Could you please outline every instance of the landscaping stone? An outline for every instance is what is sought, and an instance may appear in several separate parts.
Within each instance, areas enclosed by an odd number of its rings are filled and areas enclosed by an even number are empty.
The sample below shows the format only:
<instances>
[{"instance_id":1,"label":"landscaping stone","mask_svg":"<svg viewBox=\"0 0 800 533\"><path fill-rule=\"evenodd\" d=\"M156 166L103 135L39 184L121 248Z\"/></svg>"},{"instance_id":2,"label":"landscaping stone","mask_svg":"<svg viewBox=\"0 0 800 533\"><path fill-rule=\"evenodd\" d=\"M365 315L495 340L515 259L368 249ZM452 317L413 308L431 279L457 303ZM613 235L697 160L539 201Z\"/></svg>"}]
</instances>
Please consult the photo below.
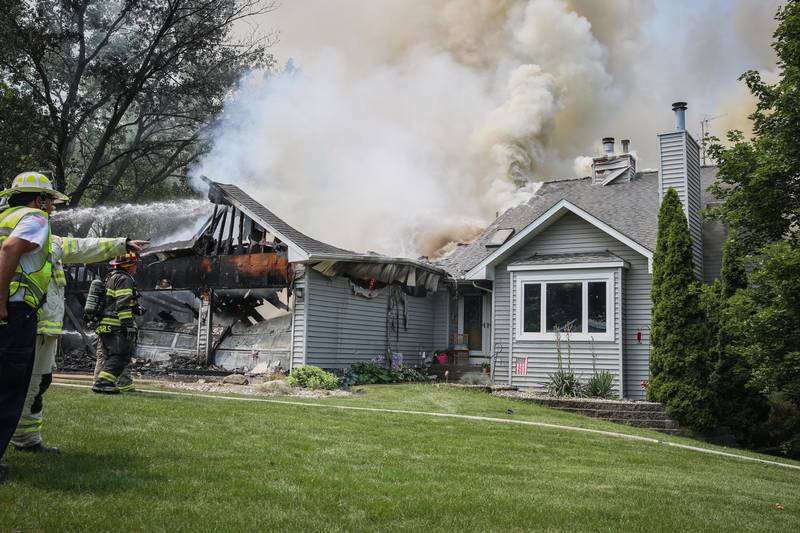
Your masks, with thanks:
<instances>
[{"instance_id":1,"label":"landscaping stone","mask_svg":"<svg viewBox=\"0 0 800 533\"><path fill-rule=\"evenodd\" d=\"M222 383L227 384L241 385L245 385L248 383L248 379L244 375L240 374L233 374L226 376L222 379Z\"/></svg>"},{"instance_id":2,"label":"landscaping stone","mask_svg":"<svg viewBox=\"0 0 800 533\"><path fill-rule=\"evenodd\" d=\"M686 436L691 436L691 432L680 427L678 423L667 416L663 405L654 402L598 399L588 398L561 398L549 397L527 392L515 391L493 391L494 395L504 397L515 398L547 407L607 421L655 430L666 434Z\"/></svg>"}]
</instances>

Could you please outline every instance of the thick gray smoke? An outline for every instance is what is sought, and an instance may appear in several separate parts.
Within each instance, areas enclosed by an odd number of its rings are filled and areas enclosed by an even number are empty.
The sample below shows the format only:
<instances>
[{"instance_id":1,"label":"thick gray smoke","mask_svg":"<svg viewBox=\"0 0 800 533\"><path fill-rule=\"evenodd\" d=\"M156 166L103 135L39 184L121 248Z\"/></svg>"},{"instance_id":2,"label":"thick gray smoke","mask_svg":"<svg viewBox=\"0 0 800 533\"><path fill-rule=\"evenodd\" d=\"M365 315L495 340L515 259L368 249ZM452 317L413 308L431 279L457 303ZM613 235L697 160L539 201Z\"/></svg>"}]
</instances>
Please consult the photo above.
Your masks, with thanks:
<instances>
[{"instance_id":1,"label":"thick gray smoke","mask_svg":"<svg viewBox=\"0 0 800 533\"><path fill-rule=\"evenodd\" d=\"M412 256L430 254L450 241L469 239L504 209L528 197L542 180L574 177L603 136L629 137L640 158L640 167L655 166L655 133L672 128L669 103L683 98L690 102L689 124L698 123L704 113L717 114L726 94L740 109L726 116L746 116L748 105L733 97L736 77L747 68L773 68L763 45L743 60L719 59L732 32L746 32L739 18L718 16L736 4L711 1L699 4L678 2L559 0L296 0L285 3L261 23L281 30L281 42L275 53L297 65L280 74L251 73L231 98L213 138L213 149L193 173L237 184L296 227L317 238L346 248ZM738 3L766 28L759 37L768 43L774 4L746 2ZM708 32L697 33L697 25L710 15Z\"/></svg>"}]
</instances>

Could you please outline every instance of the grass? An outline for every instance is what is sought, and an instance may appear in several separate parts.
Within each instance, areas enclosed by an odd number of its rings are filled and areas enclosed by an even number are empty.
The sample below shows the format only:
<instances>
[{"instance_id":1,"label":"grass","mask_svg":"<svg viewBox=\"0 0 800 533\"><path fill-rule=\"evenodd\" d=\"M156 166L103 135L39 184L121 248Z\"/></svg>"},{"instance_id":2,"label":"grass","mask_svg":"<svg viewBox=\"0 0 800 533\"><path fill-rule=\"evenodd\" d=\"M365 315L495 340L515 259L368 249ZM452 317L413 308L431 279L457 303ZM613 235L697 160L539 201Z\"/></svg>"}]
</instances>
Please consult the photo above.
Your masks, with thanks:
<instances>
[{"instance_id":1,"label":"grass","mask_svg":"<svg viewBox=\"0 0 800 533\"><path fill-rule=\"evenodd\" d=\"M297 406L148 394L101 398L85 390L55 387L47 394L47 439L67 452L59 457L44 458L11 451L12 480L0 488L0 531L256 531L468 530L473 531L589 530L594 531L800 531L800 472L633 441L549 429L410 415L304 408ZM588 427L649 433L470 391L424 386L376 386L354 397L311 400L315 402L506 417L505 408L514 407L514 418L569 424L578 421Z\"/></svg>"}]
</instances>

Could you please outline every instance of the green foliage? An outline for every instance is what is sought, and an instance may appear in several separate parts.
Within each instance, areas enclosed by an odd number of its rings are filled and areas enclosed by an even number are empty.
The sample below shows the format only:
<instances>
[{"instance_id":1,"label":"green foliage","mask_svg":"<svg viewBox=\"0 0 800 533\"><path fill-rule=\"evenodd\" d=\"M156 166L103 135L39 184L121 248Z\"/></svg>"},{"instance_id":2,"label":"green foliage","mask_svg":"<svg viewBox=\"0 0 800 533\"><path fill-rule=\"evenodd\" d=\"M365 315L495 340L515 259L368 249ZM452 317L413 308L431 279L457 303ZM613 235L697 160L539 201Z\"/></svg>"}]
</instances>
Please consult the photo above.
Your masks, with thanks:
<instances>
[{"instance_id":1,"label":"green foliage","mask_svg":"<svg viewBox=\"0 0 800 533\"><path fill-rule=\"evenodd\" d=\"M232 28L270 10L274 5L256 0L187 0L179 2L153 1L97 2L36 2L4 1L0 10L0 80L7 80L46 118L37 125L29 123L9 131L27 132L34 146L42 147L42 166L51 171L57 187L71 194L74 205L87 200L95 205L106 201L139 200L184 192L188 189L181 176L209 147L203 133L220 114L225 98L240 77L251 68L272 67L272 59L266 52L269 35L237 38Z\"/></svg>"},{"instance_id":2,"label":"green foliage","mask_svg":"<svg viewBox=\"0 0 800 533\"><path fill-rule=\"evenodd\" d=\"M773 85L766 84L757 71L748 71L741 76L757 100L757 109L752 115L754 137L747 141L739 131L728 132L729 147L715 141L708 151L719 166L717 181L712 190L716 196L726 201L714 213L739 232L747 251L753 252L766 243L788 238L796 247L800 242L800 232L790 230L800 223L800 160L800 98L800 3L791 0L780 10L777 17L779 25L774 35L773 45L782 71L779 81Z\"/></svg>"},{"instance_id":3,"label":"green foliage","mask_svg":"<svg viewBox=\"0 0 800 533\"><path fill-rule=\"evenodd\" d=\"M38 112L31 98L23 95L19 91L0 81L0 130L3 134L0 138L0 184L4 188L16 174L28 170L42 170L44 146L41 141L41 133L45 126L43 118Z\"/></svg>"},{"instance_id":4,"label":"green foliage","mask_svg":"<svg viewBox=\"0 0 800 533\"><path fill-rule=\"evenodd\" d=\"M317 389L332 390L338 387L339 381L337 377L332 374L325 371L318 367L311 365L304 365L304 366L294 369L287 379L288 383L293 387L312 389Z\"/></svg>"},{"instance_id":5,"label":"green foliage","mask_svg":"<svg viewBox=\"0 0 800 533\"><path fill-rule=\"evenodd\" d=\"M573 371L567 369L559 368L553 373L549 375L549 381L547 385L547 390L549 395L557 397L581 397L585 396L584 386L580 381Z\"/></svg>"},{"instance_id":6,"label":"green foliage","mask_svg":"<svg viewBox=\"0 0 800 533\"><path fill-rule=\"evenodd\" d=\"M426 382L427 378L424 374L415 369L403 365L393 368L389 368L374 361L353 363L351 366L350 372L352 384L362 385L410 382Z\"/></svg>"},{"instance_id":7,"label":"green foliage","mask_svg":"<svg viewBox=\"0 0 800 533\"><path fill-rule=\"evenodd\" d=\"M729 298L739 289L746 288L748 284L745 266L745 254L742 245L739 240L736 230L732 229L729 233L723 248L723 255L721 273L720 277L722 294L725 298Z\"/></svg>"},{"instance_id":8,"label":"green foliage","mask_svg":"<svg viewBox=\"0 0 800 533\"><path fill-rule=\"evenodd\" d=\"M686 426L700 431L709 429L714 425L713 410L713 395L707 386L711 370L711 364L707 349L710 343L705 326L705 317L700 304L700 287L694 275L691 244L687 221L676 191L670 187L664 196L659 213L659 231L653 261L653 305L652 328L651 378L648 390L649 399L664 403L668 414Z\"/></svg>"},{"instance_id":9,"label":"green foliage","mask_svg":"<svg viewBox=\"0 0 800 533\"><path fill-rule=\"evenodd\" d=\"M593 374L585 386L584 391L585 396L593 398L612 399L616 397L613 390L613 383L614 377L612 373L606 370L602 370Z\"/></svg>"},{"instance_id":10,"label":"green foliage","mask_svg":"<svg viewBox=\"0 0 800 533\"><path fill-rule=\"evenodd\" d=\"M749 347L754 368L754 380L759 389L768 393L784 392L788 399L800 406L800 250L792 248L785 242L766 246L755 259L751 286L735 304L745 307L739 313L740 324L743 328L745 343Z\"/></svg>"},{"instance_id":11,"label":"green foliage","mask_svg":"<svg viewBox=\"0 0 800 533\"><path fill-rule=\"evenodd\" d=\"M721 280L703 288L702 300L705 311L708 331L715 335L715 341L709 348L714 367L708 383L715 397L715 417L718 425L728 427L741 445L749 447L760 447L766 444L765 435L761 428L768 409L766 398L749 382L753 369L750 359L735 344L738 329L736 316L730 305L731 299L740 290L747 289L747 278L744 259L741 255L741 248L735 231L731 231L724 247Z\"/></svg>"}]
</instances>

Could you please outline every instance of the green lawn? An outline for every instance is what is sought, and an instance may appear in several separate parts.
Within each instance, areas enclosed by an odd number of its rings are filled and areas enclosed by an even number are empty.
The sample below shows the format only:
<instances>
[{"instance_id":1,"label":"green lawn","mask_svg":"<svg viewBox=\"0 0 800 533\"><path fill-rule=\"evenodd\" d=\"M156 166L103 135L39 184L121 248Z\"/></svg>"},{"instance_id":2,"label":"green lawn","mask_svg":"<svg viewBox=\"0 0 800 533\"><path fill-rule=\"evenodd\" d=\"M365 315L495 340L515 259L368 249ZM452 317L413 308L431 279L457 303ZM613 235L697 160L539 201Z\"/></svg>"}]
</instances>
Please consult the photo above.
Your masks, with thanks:
<instances>
[{"instance_id":1,"label":"green lawn","mask_svg":"<svg viewBox=\"0 0 800 533\"><path fill-rule=\"evenodd\" d=\"M800 471L757 464L646 443L559 430L467 420L149 394L114 397L97 396L84 389L55 387L47 394L47 438L67 453L50 459L9 451L13 480L0 487L0 531L277 531L434 530L505 531L558 530L669 531L702 530L729 531L800 531ZM394 408L506 417L505 408L514 407L512 418L624 431L652 436L649 432L608 424L476 392L426 386L367 387L356 397L319 399L315 403Z\"/></svg>"}]
</instances>

